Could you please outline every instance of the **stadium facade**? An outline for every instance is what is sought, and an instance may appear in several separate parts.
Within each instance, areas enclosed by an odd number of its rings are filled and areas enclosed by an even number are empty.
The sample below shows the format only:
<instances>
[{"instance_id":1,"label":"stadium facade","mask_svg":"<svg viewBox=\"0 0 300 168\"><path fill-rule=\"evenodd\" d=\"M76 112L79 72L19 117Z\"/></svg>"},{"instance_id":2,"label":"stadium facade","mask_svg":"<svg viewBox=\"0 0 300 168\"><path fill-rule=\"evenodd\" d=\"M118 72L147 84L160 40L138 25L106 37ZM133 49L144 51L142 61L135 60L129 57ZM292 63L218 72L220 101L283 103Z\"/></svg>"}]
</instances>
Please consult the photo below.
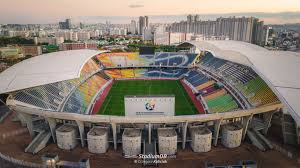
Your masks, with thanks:
<instances>
[{"instance_id":1,"label":"stadium facade","mask_svg":"<svg viewBox=\"0 0 300 168\"><path fill-rule=\"evenodd\" d=\"M158 143L158 153L175 154L177 150L177 144L182 144L183 150L189 141L194 152L209 151L211 143L216 146L220 138L222 144L230 148L238 146L245 138L247 133L250 139L261 136L253 134L259 132L266 134L270 125L273 114L280 111L290 114L296 122L300 123L300 109L297 99L300 95L299 88L300 84L298 77L300 54L289 52L269 51L249 43L233 41L211 41L195 42L181 43L178 47L188 47L189 51L173 53L156 53L152 55L140 55L136 53L111 53L104 51L82 50L66 51L47 54L32 58L17 64L0 74L0 92L9 94L6 104L16 111L20 120L28 128L29 132L34 138L32 142L25 150L27 152L36 153L44 147L50 139L63 149L73 149L79 142L82 146L86 146L94 153L106 151L110 143L117 149L117 143L123 143L123 153L130 155L141 153ZM131 116L103 114L99 113L105 104L108 95L117 80L179 80L199 113L170 116Z\"/></svg>"}]
</instances>

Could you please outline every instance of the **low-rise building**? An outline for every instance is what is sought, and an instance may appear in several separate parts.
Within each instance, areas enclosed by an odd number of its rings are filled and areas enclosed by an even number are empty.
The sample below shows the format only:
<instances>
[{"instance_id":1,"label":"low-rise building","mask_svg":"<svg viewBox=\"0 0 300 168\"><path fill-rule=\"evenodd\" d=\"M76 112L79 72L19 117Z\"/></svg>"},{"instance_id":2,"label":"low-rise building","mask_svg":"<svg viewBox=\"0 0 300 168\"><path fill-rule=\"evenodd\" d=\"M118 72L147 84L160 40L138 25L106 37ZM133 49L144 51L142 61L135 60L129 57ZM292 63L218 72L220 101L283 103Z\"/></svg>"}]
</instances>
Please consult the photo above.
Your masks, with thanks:
<instances>
[{"instance_id":1,"label":"low-rise building","mask_svg":"<svg viewBox=\"0 0 300 168\"><path fill-rule=\"evenodd\" d=\"M35 45L41 44L45 44L46 43L50 45L58 45L64 42L64 37L45 37L39 38L41 37L35 37L34 40Z\"/></svg>"},{"instance_id":2,"label":"low-rise building","mask_svg":"<svg viewBox=\"0 0 300 168\"><path fill-rule=\"evenodd\" d=\"M23 46L22 49L23 47L23 52L24 56L37 56L42 54L42 50L41 46Z\"/></svg>"},{"instance_id":3,"label":"low-rise building","mask_svg":"<svg viewBox=\"0 0 300 168\"><path fill-rule=\"evenodd\" d=\"M97 49L98 45L97 43L86 42L84 43L63 43L59 45L59 50L65 51L66 50L71 50L86 49Z\"/></svg>"},{"instance_id":4,"label":"low-rise building","mask_svg":"<svg viewBox=\"0 0 300 168\"><path fill-rule=\"evenodd\" d=\"M16 59L23 58L24 56L24 55L21 48L15 47L3 47L1 48L0 49L0 59Z\"/></svg>"}]
</instances>

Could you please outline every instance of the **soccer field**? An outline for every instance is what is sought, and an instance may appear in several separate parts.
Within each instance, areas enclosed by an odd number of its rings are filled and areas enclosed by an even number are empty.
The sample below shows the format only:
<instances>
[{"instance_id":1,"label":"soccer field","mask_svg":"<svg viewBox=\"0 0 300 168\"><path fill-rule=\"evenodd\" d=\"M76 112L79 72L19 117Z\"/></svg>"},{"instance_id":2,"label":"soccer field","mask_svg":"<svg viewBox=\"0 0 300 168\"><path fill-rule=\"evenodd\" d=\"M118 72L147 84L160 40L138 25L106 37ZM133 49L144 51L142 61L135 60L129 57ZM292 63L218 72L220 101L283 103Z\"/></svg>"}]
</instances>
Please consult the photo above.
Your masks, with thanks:
<instances>
[{"instance_id":1,"label":"soccer field","mask_svg":"<svg viewBox=\"0 0 300 168\"><path fill-rule=\"evenodd\" d=\"M124 116L125 114L124 96L129 95L175 95L175 115L187 115L198 114L198 112L185 90L181 84L179 80L122 80L118 81L117 79L114 83L110 91L100 109L98 114L107 115L111 115Z\"/></svg>"}]
</instances>

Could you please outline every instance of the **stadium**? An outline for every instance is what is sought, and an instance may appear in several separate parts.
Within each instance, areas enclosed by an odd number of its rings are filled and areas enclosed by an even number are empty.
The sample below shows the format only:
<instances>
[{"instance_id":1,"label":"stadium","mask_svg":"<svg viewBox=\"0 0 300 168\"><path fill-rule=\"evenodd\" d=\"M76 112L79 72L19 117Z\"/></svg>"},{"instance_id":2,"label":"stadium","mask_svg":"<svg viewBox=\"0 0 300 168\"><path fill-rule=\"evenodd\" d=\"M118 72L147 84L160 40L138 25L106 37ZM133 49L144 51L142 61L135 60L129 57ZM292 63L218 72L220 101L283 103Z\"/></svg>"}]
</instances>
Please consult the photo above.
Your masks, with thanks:
<instances>
[{"instance_id":1,"label":"stadium","mask_svg":"<svg viewBox=\"0 0 300 168\"><path fill-rule=\"evenodd\" d=\"M159 52L149 51L137 53L111 53L107 51L85 50L74 50L46 54L23 61L13 66L0 74L0 94L8 94L6 104L16 113L21 123L26 126L33 140L23 151L29 153L36 154L50 143L56 143L61 150L70 150L78 146L87 147L90 153L105 153L110 148L117 149L122 147L122 152L125 157L135 156L139 154L159 154L176 155L178 148L185 149L188 145L195 153L208 152L214 146L220 143L227 148L237 148L248 137L252 143L262 150L273 148L263 136L267 134L273 116L280 112L287 117L291 116L289 122L300 125L300 107L296 100L300 95L299 88L300 84L298 76L300 55L292 52L270 51L255 45L243 42L233 41L188 41L177 46L183 49L177 52ZM285 141L299 141L299 135L287 129Z\"/></svg>"}]
</instances>

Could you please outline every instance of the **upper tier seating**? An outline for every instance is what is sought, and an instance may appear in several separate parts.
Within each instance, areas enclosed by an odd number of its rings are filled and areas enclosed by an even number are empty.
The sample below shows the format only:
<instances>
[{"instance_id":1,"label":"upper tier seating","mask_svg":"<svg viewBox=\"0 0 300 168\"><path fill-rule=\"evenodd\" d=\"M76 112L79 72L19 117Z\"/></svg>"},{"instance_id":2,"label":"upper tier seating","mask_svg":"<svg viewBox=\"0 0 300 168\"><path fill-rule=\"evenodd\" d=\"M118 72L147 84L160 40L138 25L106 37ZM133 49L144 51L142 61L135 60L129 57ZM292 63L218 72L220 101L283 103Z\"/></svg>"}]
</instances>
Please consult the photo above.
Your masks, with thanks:
<instances>
[{"instance_id":1,"label":"upper tier seating","mask_svg":"<svg viewBox=\"0 0 300 168\"><path fill-rule=\"evenodd\" d=\"M166 78L178 78L186 73L187 73L188 70L186 69L179 69L181 68L174 69L156 68L151 68L143 69L137 68L139 69L134 68L132 69L121 69L107 70L104 72L111 77L114 78L139 78L150 77L157 78L161 77Z\"/></svg>"},{"instance_id":2,"label":"upper tier seating","mask_svg":"<svg viewBox=\"0 0 300 168\"><path fill-rule=\"evenodd\" d=\"M99 65L97 65L97 64L93 59L89 59L91 60L88 60L81 70L81 77L86 77L90 75L92 73L96 71L100 70Z\"/></svg>"},{"instance_id":3,"label":"upper tier seating","mask_svg":"<svg viewBox=\"0 0 300 168\"><path fill-rule=\"evenodd\" d=\"M153 55L154 56L148 55L138 55L138 53L105 53L101 54L96 57L101 63L103 65L107 67L116 67L120 65L123 67L126 66L133 66L131 65L138 66L146 65L157 66L187 66L193 62L197 56L197 54L188 53L172 52L158 52Z\"/></svg>"},{"instance_id":4,"label":"upper tier seating","mask_svg":"<svg viewBox=\"0 0 300 168\"><path fill-rule=\"evenodd\" d=\"M258 106L276 102L278 102L278 98L276 96L263 80L249 67L235 63L227 61L214 57L209 53L201 58L199 65L203 68L207 70L216 74L224 79L228 82L234 87L238 89L244 96L252 106Z\"/></svg>"},{"instance_id":5,"label":"upper tier seating","mask_svg":"<svg viewBox=\"0 0 300 168\"><path fill-rule=\"evenodd\" d=\"M207 82L209 79L203 74L196 71L190 71L187 75L186 80L190 83L195 87L202 84Z\"/></svg>"},{"instance_id":6,"label":"upper tier seating","mask_svg":"<svg viewBox=\"0 0 300 168\"><path fill-rule=\"evenodd\" d=\"M211 94L204 94L203 97L205 101L208 101L214 99L214 98L222 96L227 93L225 89L217 89L219 90L214 90L216 91L209 93Z\"/></svg>"},{"instance_id":7,"label":"upper tier seating","mask_svg":"<svg viewBox=\"0 0 300 168\"><path fill-rule=\"evenodd\" d=\"M258 106L267 104L279 101L275 94L272 91L267 85L261 78L257 76L256 78L250 81L245 84L239 84L236 86L238 90L246 96L251 104L254 106Z\"/></svg>"},{"instance_id":8,"label":"upper tier seating","mask_svg":"<svg viewBox=\"0 0 300 168\"><path fill-rule=\"evenodd\" d=\"M87 111L88 107L90 104L93 98L96 94L107 81L101 74L96 74L88 79L75 90L69 98L66 103L64 107L64 111L68 112L85 114Z\"/></svg>"},{"instance_id":9,"label":"upper tier seating","mask_svg":"<svg viewBox=\"0 0 300 168\"><path fill-rule=\"evenodd\" d=\"M198 54L185 53L173 52L167 53L169 52L164 52L162 53L155 53L155 58L154 63L149 64L151 65L155 65L170 66L186 66L192 63L195 59L197 55Z\"/></svg>"},{"instance_id":10,"label":"upper tier seating","mask_svg":"<svg viewBox=\"0 0 300 168\"><path fill-rule=\"evenodd\" d=\"M196 71L190 71L186 76L186 80L195 87L196 91L197 89L205 102L206 102L210 112L214 113L230 111L235 110L239 108L238 105L230 94L228 94L226 90L220 86L213 80L208 79L205 75L200 72Z\"/></svg>"}]
</instances>

